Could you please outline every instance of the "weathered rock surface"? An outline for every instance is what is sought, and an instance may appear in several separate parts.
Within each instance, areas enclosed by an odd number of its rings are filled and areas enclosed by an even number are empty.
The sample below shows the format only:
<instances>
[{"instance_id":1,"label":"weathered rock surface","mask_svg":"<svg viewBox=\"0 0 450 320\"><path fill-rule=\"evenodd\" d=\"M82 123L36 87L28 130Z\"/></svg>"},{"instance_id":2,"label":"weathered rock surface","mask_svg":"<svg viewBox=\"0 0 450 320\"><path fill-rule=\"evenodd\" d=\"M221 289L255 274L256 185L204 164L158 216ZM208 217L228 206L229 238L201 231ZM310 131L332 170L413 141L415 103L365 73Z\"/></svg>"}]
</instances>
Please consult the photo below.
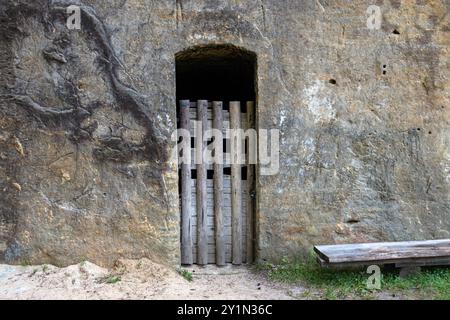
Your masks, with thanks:
<instances>
[{"instance_id":1,"label":"weathered rock surface","mask_svg":"<svg viewBox=\"0 0 450 320\"><path fill-rule=\"evenodd\" d=\"M166 263L177 263L179 255L179 223L177 170L166 161L173 144L169 136L176 127L174 54L182 50L203 44L230 44L256 52L258 61L258 126L265 129L280 128L280 173L272 176L259 176L257 183L257 251L259 259L277 259L285 255L300 255L317 243L444 238L450 237L449 173L450 43L450 3L446 1L376 1L384 14L380 30L368 30L366 9L373 1L268 1L157 1L127 0L78 2L82 8L81 30L67 30L64 13L68 2L5 0L0 5L0 189L0 256L8 263L28 262L67 265L85 259L108 266L119 257L148 257Z\"/></svg>"}]
</instances>

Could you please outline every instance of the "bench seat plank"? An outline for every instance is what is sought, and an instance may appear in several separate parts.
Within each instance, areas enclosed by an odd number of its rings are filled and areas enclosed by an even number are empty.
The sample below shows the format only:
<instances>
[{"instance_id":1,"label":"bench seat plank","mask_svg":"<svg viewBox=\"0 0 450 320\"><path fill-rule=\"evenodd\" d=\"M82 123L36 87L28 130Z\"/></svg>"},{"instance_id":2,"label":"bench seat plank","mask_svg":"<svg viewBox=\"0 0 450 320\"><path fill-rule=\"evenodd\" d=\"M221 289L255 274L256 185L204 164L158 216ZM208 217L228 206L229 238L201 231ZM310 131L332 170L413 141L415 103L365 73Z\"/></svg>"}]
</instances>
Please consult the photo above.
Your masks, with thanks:
<instances>
[{"instance_id":1,"label":"bench seat plank","mask_svg":"<svg viewBox=\"0 0 450 320\"><path fill-rule=\"evenodd\" d=\"M384 263L391 263L401 261L422 260L432 258L440 258L444 261L450 261L450 239L443 239L441 240L413 241L395 242L385 242L371 243L353 244L331 245L323 245L315 246L314 250L324 263L328 264L351 263L377 262Z\"/></svg>"}]
</instances>

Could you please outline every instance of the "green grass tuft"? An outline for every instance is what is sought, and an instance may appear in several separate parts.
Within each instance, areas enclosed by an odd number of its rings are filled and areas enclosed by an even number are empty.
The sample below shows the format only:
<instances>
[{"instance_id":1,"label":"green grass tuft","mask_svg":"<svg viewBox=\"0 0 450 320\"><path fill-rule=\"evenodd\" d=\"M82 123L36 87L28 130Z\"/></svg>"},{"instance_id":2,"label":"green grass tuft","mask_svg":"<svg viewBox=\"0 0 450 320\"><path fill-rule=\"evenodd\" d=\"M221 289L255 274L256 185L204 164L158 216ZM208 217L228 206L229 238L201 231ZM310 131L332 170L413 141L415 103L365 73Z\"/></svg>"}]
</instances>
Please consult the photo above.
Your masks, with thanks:
<instances>
[{"instance_id":1,"label":"green grass tuft","mask_svg":"<svg viewBox=\"0 0 450 320\"><path fill-rule=\"evenodd\" d=\"M110 284L114 284L120 281L121 281L121 277L116 275L112 275L110 276L105 279L104 280L105 283Z\"/></svg>"},{"instance_id":2,"label":"green grass tuft","mask_svg":"<svg viewBox=\"0 0 450 320\"><path fill-rule=\"evenodd\" d=\"M22 260L20 263L21 266L23 267L30 266L31 264L29 260L25 259L26 260Z\"/></svg>"},{"instance_id":3,"label":"green grass tuft","mask_svg":"<svg viewBox=\"0 0 450 320\"><path fill-rule=\"evenodd\" d=\"M179 269L177 270L180 275L188 281L190 282L193 281L193 277L192 273L185 269Z\"/></svg>"}]
</instances>

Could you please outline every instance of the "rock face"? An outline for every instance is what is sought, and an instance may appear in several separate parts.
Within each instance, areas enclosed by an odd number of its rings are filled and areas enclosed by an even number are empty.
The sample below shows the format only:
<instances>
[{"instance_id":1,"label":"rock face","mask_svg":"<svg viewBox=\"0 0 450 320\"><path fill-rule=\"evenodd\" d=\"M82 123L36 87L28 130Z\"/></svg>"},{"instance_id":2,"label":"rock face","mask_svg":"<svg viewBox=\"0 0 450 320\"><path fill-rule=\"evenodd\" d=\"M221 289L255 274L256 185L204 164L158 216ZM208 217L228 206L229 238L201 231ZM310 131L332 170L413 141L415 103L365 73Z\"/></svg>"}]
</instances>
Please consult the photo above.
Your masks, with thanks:
<instances>
[{"instance_id":1,"label":"rock face","mask_svg":"<svg viewBox=\"0 0 450 320\"><path fill-rule=\"evenodd\" d=\"M0 189L0 258L9 263L49 263L67 265L85 259L108 266L120 257L133 258L147 257L168 264L179 263L178 172L168 159L174 144L170 135L176 128L175 53L200 45L233 45L254 52L257 58L257 111L258 129L280 129L280 172L270 176L258 175L256 221L258 259L276 260L284 256L299 256L308 251L312 244L323 243L445 238L450 237L449 173L450 47L450 4L446 1L375 1L382 13L381 28L373 30L367 27L367 9L374 1L285 1L269 0L247 1L160 1L126 0L77 2L81 9L81 30L69 30L66 25L66 8L72 1L45 1L5 0L0 5Z\"/></svg>"}]
</instances>

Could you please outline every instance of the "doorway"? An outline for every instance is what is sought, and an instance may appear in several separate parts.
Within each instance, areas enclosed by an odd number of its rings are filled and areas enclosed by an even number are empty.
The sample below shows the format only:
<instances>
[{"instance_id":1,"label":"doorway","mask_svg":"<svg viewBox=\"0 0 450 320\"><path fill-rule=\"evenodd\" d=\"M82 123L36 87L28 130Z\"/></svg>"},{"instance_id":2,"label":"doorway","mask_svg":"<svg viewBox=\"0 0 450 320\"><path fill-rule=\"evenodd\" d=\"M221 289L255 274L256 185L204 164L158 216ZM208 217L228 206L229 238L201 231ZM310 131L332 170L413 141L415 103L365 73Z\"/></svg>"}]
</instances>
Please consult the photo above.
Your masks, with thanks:
<instances>
[{"instance_id":1,"label":"doorway","mask_svg":"<svg viewBox=\"0 0 450 320\"><path fill-rule=\"evenodd\" d=\"M193 150L191 164L179 164L179 184L181 223L181 263L185 265L194 264L218 264L216 265L251 263L254 258L255 228L255 165L248 160L249 142L247 137L241 140L244 153L244 163L238 164L226 160L221 164L199 164L194 162L195 157ZM191 135L189 143L191 147L207 148L214 140L203 139L197 142L198 131L196 127L197 123L204 123L204 129L213 128L220 129L224 135L220 144L225 160L230 151L230 138L227 134L230 128L255 129L256 100L256 54L232 45L210 45L191 48L175 54L176 67L177 128L189 129Z\"/></svg>"}]
</instances>

